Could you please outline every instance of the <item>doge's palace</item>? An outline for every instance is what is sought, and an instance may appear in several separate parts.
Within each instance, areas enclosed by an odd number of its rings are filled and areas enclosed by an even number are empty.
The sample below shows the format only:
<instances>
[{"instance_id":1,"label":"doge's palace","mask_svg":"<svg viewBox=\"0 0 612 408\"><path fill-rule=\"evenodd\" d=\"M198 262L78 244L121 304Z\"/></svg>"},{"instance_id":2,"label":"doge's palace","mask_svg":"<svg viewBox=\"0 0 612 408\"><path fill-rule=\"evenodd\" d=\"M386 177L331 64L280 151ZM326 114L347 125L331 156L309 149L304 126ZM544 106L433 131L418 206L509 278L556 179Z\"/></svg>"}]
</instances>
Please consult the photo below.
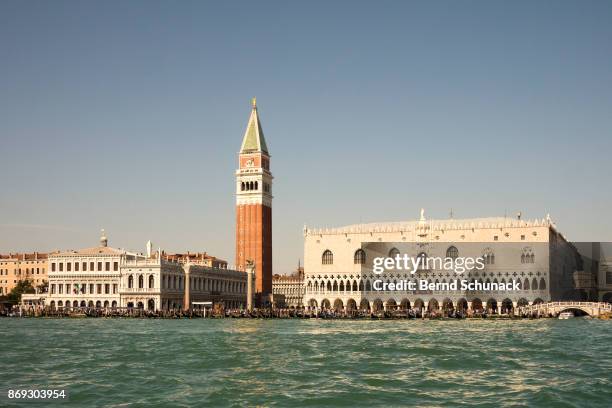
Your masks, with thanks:
<instances>
[{"instance_id":1,"label":"doge's palace","mask_svg":"<svg viewBox=\"0 0 612 408\"><path fill-rule=\"evenodd\" d=\"M570 299L574 296L573 275L577 267L575 249L558 231L548 215L542 219L525 220L503 217L464 219L427 219L422 209L419 219L402 222L358 224L335 228L304 228L305 280L304 305L312 309L360 310L404 309L487 310L493 313L508 312L517 306L559 299ZM483 270L468 270L461 276L454 276L454 272L436 269L423 269L414 274L404 271L391 271L389 276L393 281L424 279L434 282L449 282L455 279L493 283L519 282L520 290L507 291L429 290L395 291L374 290L374 283L380 277L372 273L372 257L377 256L393 257L401 252L393 246L406 248L409 256L435 256L455 258L459 256L483 257L487 260ZM372 253L373 244L386 244L388 254Z\"/></svg>"}]
</instances>

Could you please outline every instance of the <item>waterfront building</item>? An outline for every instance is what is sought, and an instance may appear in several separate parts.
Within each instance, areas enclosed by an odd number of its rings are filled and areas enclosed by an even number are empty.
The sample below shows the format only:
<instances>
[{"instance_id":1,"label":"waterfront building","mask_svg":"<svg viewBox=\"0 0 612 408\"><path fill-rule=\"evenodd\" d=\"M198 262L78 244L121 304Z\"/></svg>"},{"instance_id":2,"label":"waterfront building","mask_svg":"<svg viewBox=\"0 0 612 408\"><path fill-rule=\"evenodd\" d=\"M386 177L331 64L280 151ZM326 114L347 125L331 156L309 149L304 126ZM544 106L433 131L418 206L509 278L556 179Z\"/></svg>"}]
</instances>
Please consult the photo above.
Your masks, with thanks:
<instances>
[{"instance_id":1,"label":"waterfront building","mask_svg":"<svg viewBox=\"0 0 612 408\"><path fill-rule=\"evenodd\" d=\"M25 307L40 308L44 307L46 298L48 293L23 293L21 296L20 306Z\"/></svg>"},{"instance_id":2,"label":"waterfront building","mask_svg":"<svg viewBox=\"0 0 612 408\"><path fill-rule=\"evenodd\" d=\"M280 304L276 307L296 308L300 308L304 306L303 302L304 292L304 270L300 265L291 275L286 275L274 274L272 284L274 298L279 300Z\"/></svg>"},{"instance_id":3,"label":"waterfront building","mask_svg":"<svg viewBox=\"0 0 612 408\"><path fill-rule=\"evenodd\" d=\"M270 156L263 132L255 99L252 100L252 109L239 153L239 167L236 174L236 269L245 270L248 261L253 261L255 265L255 297L258 304L263 303L272 293L272 177L270 169Z\"/></svg>"},{"instance_id":4,"label":"waterfront building","mask_svg":"<svg viewBox=\"0 0 612 408\"><path fill-rule=\"evenodd\" d=\"M461 310L487 310L491 312L510 311L518 306L554 300L571 300L581 296L574 286L574 272L579 269L576 249L559 232L549 216L540 220L511 219L505 217L491 218L427 220L422 209L420 219L414 221L349 225L344 227L315 229L304 227L305 279L305 307L343 310L360 309L376 310L401 308ZM368 243L389 244L402 243L411 249L410 257L425 256L455 257L459 256L486 257L488 260L481 271L468 271L462 278L451 271L424 268L413 275L405 271L396 272L391 275L394 280L407 280L426 279L432 282L449 282L455 279L479 280L484 283L520 281L520 290L508 291L457 291L453 290L377 291L372 286L379 277L371 272L372 256L381 256L368 253ZM391 257L400 252L395 248L389 248L389 253L382 255ZM508 250L500 246L510 243L517 249Z\"/></svg>"},{"instance_id":5,"label":"waterfront building","mask_svg":"<svg viewBox=\"0 0 612 408\"><path fill-rule=\"evenodd\" d=\"M99 246L77 250L65 251L51 254L48 259L49 265L49 289L45 304L52 307L119 307L121 304L119 287L120 283L120 265L127 259L137 258L138 254L128 252L124 250L108 247L108 241L103 230Z\"/></svg>"},{"instance_id":6,"label":"waterfront building","mask_svg":"<svg viewBox=\"0 0 612 408\"><path fill-rule=\"evenodd\" d=\"M191 263L190 258L171 257L164 259L162 251L153 252L149 241L146 255L109 247L107 237L103 234L97 247L51 254L49 258L49 292L44 305L54 308L66 307L131 308L153 310L190 309L193 301L209 301L222 304L227 308L239 307L245 303L246 295L246 273L229 269L206 266L206 261Z\"/></svg>"},{"instance_id":7,"label":"waterfront building","mask_svg":"<svg viewBox=\"0 0 612 408\"><path fill-rule=\"evenodd\" d=\"M612 303L612 242L576 242L574 244L581 255L580 266L574 274L575 285L580 291L582 295L581 300L603 301Z\"/></svg>"},{"instance_id":8,"label":"waterfront building","mask_svg":"<svg viewBox=\"0 0 612 408\"><path fill-rule=\"evenodd\" d=\"M121 306L126 307L144 308L151 310L192 309L192 302L204 302L209 301L215 304L222 304L227 308L239 308L244 306L246 301L246 273L225 268L214 268L201 264L161 259L157 256L151 257L139 257L128 259L121 265L121 284L120 288Z\"/></svg>"},{"instance_id":9,"label":"waterfront building","mask_svg":"<svg viewBox=\"0 0 612 408\"><path fill-rule=\"evenodd\" d=\"M18 282L22 280L29 280L34 288L44 285L47 281L48 259L48 254L35 252L33 253L18 253L0 254L0 296L4 296L8 295Z\"/></svg>"},{"instance_id":10,"label":"waterfront building","mask_svg":"<svg viewBox=\"0 0 612 408\"><path fill-rule=\"evenodd\" d=\"M610 254L605 258L603 258L599 265L598 272L598 294L601 301L612 303L612 254Z\"/></svg>"},{"instance_id":11,"label":"waterfront building","mask_svg":"<svg viewBox=\"0 0 612 408\"><path fill-rule=\"evenodd\" d=\"M596 260L595 264L597 292L598 300L606 302L612 303L612 242L607 242L603 243L599 242L595 244L597 248L595 256Z\"/></svg>"}]
</instances>

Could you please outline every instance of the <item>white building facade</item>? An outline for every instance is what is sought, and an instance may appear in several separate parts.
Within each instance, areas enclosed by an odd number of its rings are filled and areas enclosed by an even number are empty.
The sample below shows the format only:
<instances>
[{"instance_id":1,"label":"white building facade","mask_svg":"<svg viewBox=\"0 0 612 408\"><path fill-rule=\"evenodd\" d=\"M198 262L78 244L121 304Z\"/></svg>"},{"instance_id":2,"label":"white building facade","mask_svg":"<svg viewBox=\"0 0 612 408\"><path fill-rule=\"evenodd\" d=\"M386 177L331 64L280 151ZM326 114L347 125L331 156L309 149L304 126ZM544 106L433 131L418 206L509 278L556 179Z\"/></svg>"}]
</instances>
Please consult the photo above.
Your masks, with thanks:
<instances>
[{"instance_id":1,"label":"white building facade","mask_svg":"<svg viewBox=\"0 0 612 408\"><path fill-rule=\"evenodd\" d=\"M550 218L529 221L518 219L497 218L426 220L422 210L420 219L415 221L353 225L339 228L304 229L305 249L305 284L304 305L312 309L363 310L427 309L432 310L487 310L494 313L508 312L517 306L574 297L573 274L576 269L576 251L556 229ZM469 270L458 276L452 271L424 268L415 273L391 270L389 278L393 281L415 281L422 279L437 283L448 282L457 279L494 283L520 282L520 290L503 291L417 290L395 291L374 290L374 283L381 277L372 272L372 256L392 257L401 252L394 245L412 257L423 256L455 257L460 256L481 257L486 255L487 262L481 270ZM388 248L388 253L371 253L376 246Z\"/></svg>"},{"instance_id":2,"label":"white building facade","mask_svg":"<svg viewBox=\"0 0 612 408\"><path fill-rule=\"evenodd\" d=\"M227 308L236 308L246 304L246 273L223 268L214 268L194 263L184 263L161 259L159 251L153 255L148 243L147 256L109 247L107 239L103 235L99 246L80 250L56 253L49 256L49 293L45 300L45 305L52 308L78 307L113 308L134 308L150 310L180 310L191 309L193 301L209 301L220 304Z\"/></svg>"},{"instance_id":3,"label":"white building facade","mask_svg":"<svg viewBox=\"0 0 612 408\"><path fill-rule=\"evenodd\" d=\"M120 265L128 258L134 258L136 254L130 254L126 251L108 247L106 238L103 234L100 240L100 246L73 251L68 251L50 254L48 260L49 267L48 271L49 287L46 305L54 308L67 307L119 307L121 303L120 298Z\"/></svg>"},{"instance_id":4,"label":"white building facade","mask_svg":"<svg viewBox=\"0 0 612 408\"><path fill-rule=\"evenodd\" d=\"M304 274L302 268L298 267L298 270L294 273L290 275L274 275L272 283L273 294L275 298L277 297L282 299L282 306L288 308L302 308L304 305L303 301L304 295Z\"/></svg>"}]
</instances>

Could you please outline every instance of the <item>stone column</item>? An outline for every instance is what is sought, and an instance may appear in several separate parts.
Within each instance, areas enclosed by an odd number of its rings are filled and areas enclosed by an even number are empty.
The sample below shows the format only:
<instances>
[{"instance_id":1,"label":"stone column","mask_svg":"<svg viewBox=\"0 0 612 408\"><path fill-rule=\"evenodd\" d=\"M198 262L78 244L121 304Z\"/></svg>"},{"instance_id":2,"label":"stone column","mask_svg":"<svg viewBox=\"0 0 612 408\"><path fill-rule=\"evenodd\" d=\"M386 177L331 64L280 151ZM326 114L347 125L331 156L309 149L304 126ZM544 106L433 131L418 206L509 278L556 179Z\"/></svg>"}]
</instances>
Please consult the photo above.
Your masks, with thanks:
<instances>
[{"instance_id":1,"label":"stone column","mask_svg":"<svg viewBox=\"0 0 612 408\"><path fill-rule=\"evenodd\" d=\"M186 311L190 310L190 305L191 307L190 300L190 263L188 260L183 266L185 278L184 276L184 302L183 309Z\"/></svg>"},{"instance_id":2,"label":"stone column","mask_svg":"<svg viewBox=\"0 0 612 408\"><path fill-rule=\"evenodd\" d=\"M251 311L253 307L253 278L255 270L255 263L251 260L247 260L246 264L247 280L247 294L246 305L247 311Z\"/></svg>"}]
</instances>

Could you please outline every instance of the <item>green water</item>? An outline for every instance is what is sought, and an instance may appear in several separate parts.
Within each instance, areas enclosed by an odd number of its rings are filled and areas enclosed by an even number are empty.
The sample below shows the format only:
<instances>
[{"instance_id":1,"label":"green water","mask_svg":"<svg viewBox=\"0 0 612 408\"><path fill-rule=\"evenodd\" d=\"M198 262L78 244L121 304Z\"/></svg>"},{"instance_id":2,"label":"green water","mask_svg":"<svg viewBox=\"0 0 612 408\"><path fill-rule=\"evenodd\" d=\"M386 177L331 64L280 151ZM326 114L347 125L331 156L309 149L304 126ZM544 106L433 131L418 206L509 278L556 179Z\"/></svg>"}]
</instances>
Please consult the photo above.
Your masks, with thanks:
<instances>
[{"instance_id":1,"label":"green water","mask_svg":"<svg viewBox=\"0 0 612 408\"><path fill-rule=\"evenodd\" d=\"M2 375L0 406L107 406L111 407L250 406L459 406L612 407L612 321L589 320L491 321L343 321L317 320L190 320L87 319L0 319L0 371ZM6 392L12 388L65 388L69 395L67 401L38 403L9 401Z\"/></svg>"}]
</instances>

